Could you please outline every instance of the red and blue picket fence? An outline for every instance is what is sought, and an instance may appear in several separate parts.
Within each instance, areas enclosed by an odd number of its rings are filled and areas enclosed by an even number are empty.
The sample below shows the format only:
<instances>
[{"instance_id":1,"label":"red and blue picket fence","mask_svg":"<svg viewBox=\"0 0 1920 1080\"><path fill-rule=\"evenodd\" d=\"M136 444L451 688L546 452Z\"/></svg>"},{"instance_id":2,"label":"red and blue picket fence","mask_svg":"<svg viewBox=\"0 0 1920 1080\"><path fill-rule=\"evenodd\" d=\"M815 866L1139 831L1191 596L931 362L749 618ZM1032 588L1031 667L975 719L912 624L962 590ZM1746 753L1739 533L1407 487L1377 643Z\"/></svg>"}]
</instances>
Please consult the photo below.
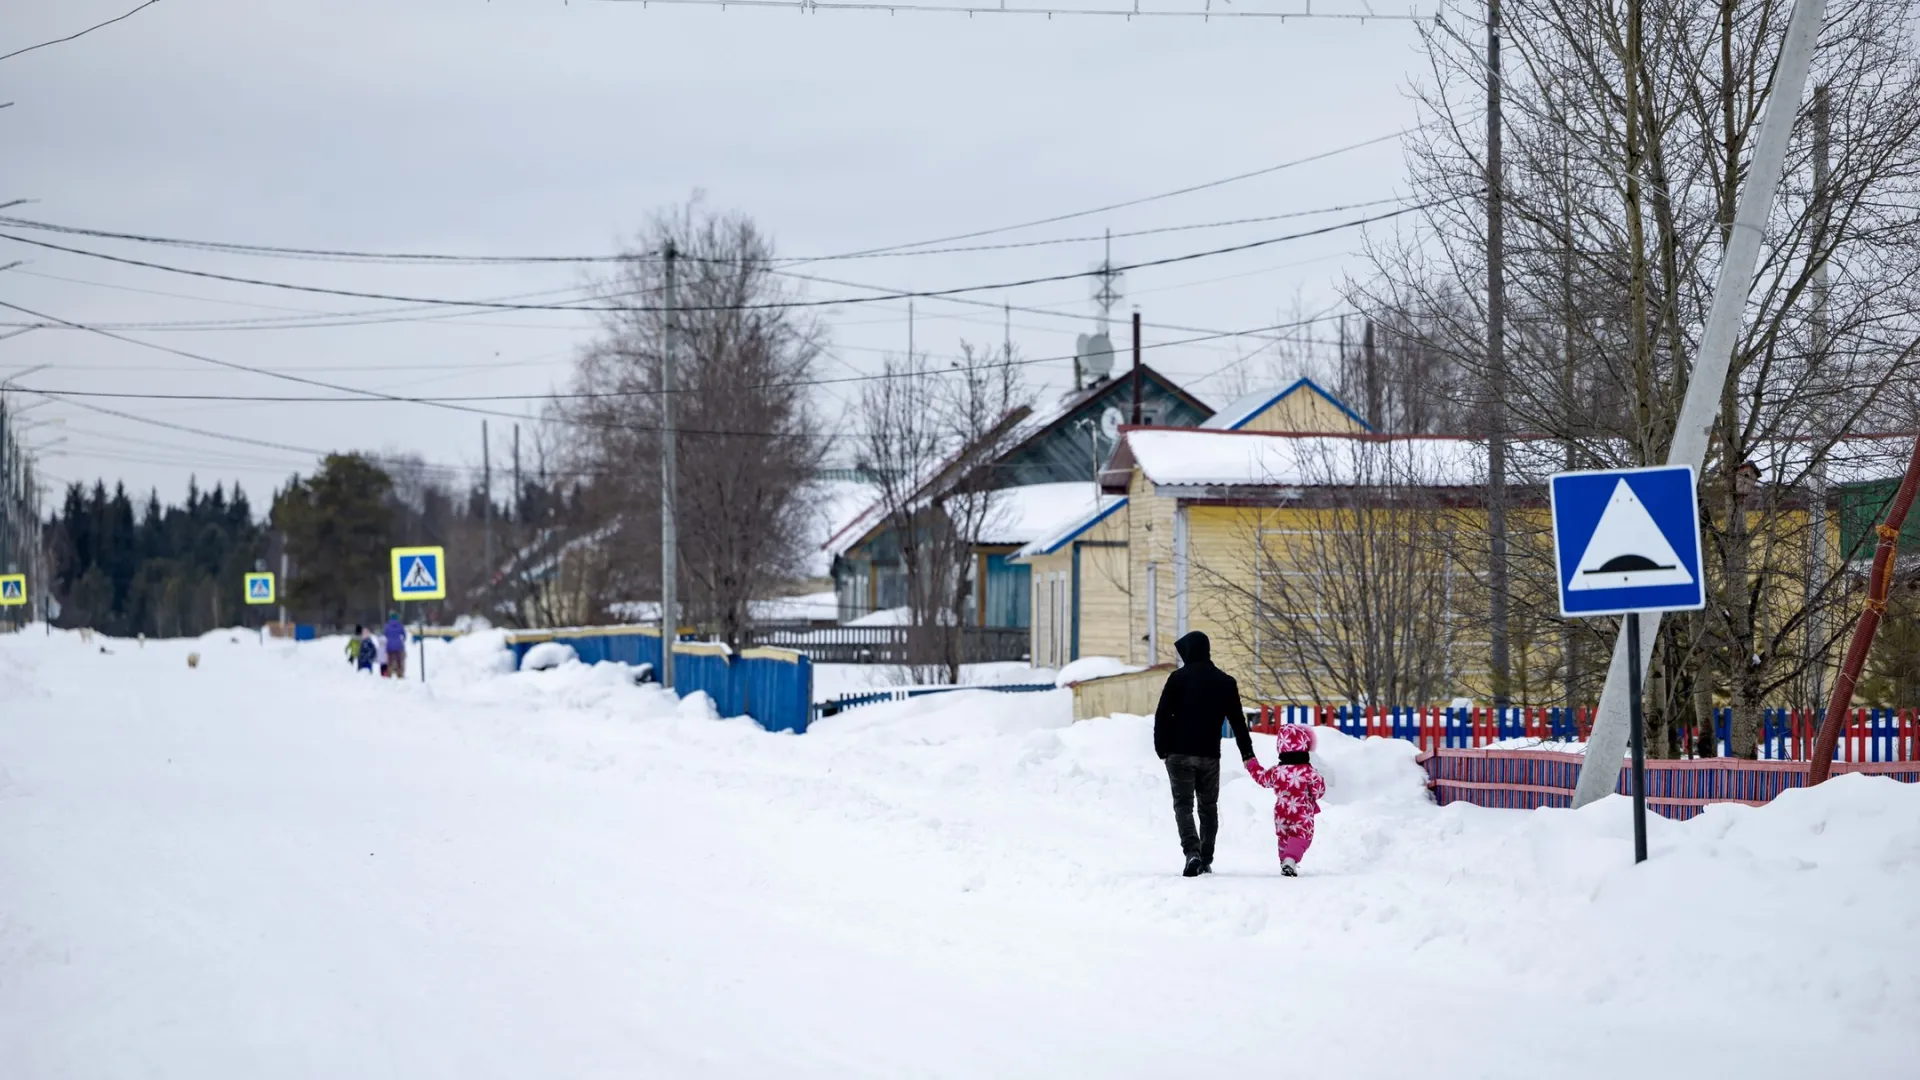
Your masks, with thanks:
<instances>
[{"instance_id":1,"label":"red and blue picket fence","mask_svg":"<svg viewBox=\"0 0 1920 1080\"><path fill-rule=\"evenodd\" d=\"M1428 753L1446 749L1478 749L1507 740L1584 741L1591 731L1593 708L1391 707L1342 705L1261 705L1251 723L1253 730L1270 734L1281 724L1311 724L1328 726L1354 737L1402 738ZM1920 719L1915 710L1853 709L1836 745L1834 759L1843 762L1904 762L1920 760ZM1763 710L1757 756L1763 761L1807 761L1823 711L1772 708ZM1721 758L1730 754L1731 709L1716 709L1715 722ZM1682 728L1682 752L1690 755L1695 747L1694 728Z\"/></svg>"},{"instance_id":2,"label":"red and blue picket fence","mask_svg":"<svg viewBox=\"0 0 1920 1080\"><path fill-rule=\"evenodd\" d=\"M1490 808L1521 809L1569 807L1585 756L1558 751L1445 749L1420 756L1437 804L1461 802ZM1646 763L1648 809L1676 821L1694 817L1712 803L1764 804L1788 790L1806 786L1810 765L1803 761L1764 761L1720 758L1688 760L1651 760ZM1834 766L1834 773L1860 772L1920 784L1920 761L1898 762L1842 762ZM1631 794L1631 767L1622 763L1615 791L1621 795Z\"/></svg>"},{"instance_id":3,"label":"red and blue picket fence","mask_svg":"<svg viewBox=\"0 0 1920 1080\"><path fill-rule=\"evenodd\" d=\"M1353 737L1399 738L1413 743L1425 752L1449 748L1470 749L1510 739L1583 740L1591 730L1592 710L1559 708L1434 707L1327 705L1261 705L1251 726L1254 731L1271 734L1282 724L1311 724L1331 727Z\"/></svg>"}]
</instances>

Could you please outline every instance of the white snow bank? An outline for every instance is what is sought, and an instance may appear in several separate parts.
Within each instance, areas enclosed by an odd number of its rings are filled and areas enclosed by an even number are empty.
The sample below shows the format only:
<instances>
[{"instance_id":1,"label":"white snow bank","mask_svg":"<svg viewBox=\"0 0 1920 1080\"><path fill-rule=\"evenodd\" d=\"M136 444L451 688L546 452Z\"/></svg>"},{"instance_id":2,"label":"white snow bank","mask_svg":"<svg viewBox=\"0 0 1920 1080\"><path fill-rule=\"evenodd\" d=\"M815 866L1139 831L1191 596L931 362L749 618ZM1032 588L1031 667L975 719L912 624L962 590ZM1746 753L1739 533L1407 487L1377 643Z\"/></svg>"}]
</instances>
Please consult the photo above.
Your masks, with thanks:
<instances>
[{"instance_id":1,"label":"white snow bank","mask_svg":"<svg viewBox=\"0 0 1920 1080\"><path fill-rule=\"evenodd\" d=\"M1078 682L1145 670L1143 666L1129 664L1116 658L1101 656L1089 656L1072 661L1060 669L1055 678L1055 686L1066 687Z\"/></svg>"},{"instance_id":2,"label":"white snow bank","mask_svg":"<svg viewBox=\"0 0 1920 1080\"><path fill-rule=\"evenodd\" d=\"M1651 820L1652 861L1632 865L1629 801L1614 797L1579 811L1504 811L1430 804L1409 743L1320 732L1315 756L1331 783L1301 880L1278 877L1269 794L1226 760L1215 875L1182 880L1165 775L1144 716L1070 721L1070 694L958 691L850 711L797 738L713 718L710 703L633 685L623 664L507 672L499 638L427 643L428 685L355 677L333 643L218 649L219 664L186 669L191 642L117 643L109 655L62 637L0 636L0 780L0 864L8 884L0 931L0 1058L21 1078L116 1076L318 1076L1243 1076L1286 1068L1304 1076L1612 1080L1627 1059L1656 1075L1906 1077L1920 974L1903 945L1920 932L1920 787L1852 775L1758 808L1718 805L1690 822ZM1702 1024L1704 1007L1754 1022Z\"/></svg>"},{"instance_id":3,"label":"white snow bank","mask_svg":"<svg viewBox=\"0 0 1920 1080\"><path fill-rule=\"evenodd\" d=\"M905 626L910 624L910 610L904 607L877 610L864 616L847 621L844 625L852 627L882 627Z\"/></svg>"},{"instance_id":4,"label":"white snow bank","mask_svg":"<svg viewBox=\"0 0 1920 1080\"><path fill-rule=\"evenodd\" d=\"M559 667L564 664L577 662L577 652L572 646L562 642L548 641L535 644L530 647L520 661L520 669L524 671L543 671Z\"/></svg>"}]
</instances>

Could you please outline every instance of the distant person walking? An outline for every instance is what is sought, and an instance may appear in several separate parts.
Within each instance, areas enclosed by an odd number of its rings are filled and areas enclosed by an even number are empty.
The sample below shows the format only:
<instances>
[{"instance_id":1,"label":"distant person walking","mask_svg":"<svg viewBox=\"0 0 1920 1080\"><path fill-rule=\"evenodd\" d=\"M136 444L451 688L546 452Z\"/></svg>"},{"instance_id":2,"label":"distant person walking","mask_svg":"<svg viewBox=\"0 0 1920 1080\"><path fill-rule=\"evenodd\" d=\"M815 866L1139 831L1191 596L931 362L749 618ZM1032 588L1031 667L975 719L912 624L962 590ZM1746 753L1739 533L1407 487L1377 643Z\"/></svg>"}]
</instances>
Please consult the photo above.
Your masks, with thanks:
<instances>
[{"instance_id":1,"label":"distant person walking","mask_svg":"<svg viewBox=\"0 0 1920 1080\"><path fill-rule=\"evenodd\" d=\"M1175 647L1184 664L1169 675L1155 714L1154 735L1155 751L1167 767L1181 843L1187 861L1182 876L1192 877L1211 872L1218 829L1218 801L1222 724L1228 724L1243 761L1255 757L1235 679L1211 663L1209 637L1196 630L1176 640ZM1195 828L1194 807L1198 800L1199 826Z\"/></svg>"},{"instance_id":2,"label":"distant person walking","mask_svg":"<svg viewBox=\"0 0 1920 1080\"><path fill-rule=\"evenodd\" d=\"M405 674L406 644L406 630L397 613L391 613L384 627L384 640L388 673L392 678L403 678Z\"/></svg>"}]
</instances>

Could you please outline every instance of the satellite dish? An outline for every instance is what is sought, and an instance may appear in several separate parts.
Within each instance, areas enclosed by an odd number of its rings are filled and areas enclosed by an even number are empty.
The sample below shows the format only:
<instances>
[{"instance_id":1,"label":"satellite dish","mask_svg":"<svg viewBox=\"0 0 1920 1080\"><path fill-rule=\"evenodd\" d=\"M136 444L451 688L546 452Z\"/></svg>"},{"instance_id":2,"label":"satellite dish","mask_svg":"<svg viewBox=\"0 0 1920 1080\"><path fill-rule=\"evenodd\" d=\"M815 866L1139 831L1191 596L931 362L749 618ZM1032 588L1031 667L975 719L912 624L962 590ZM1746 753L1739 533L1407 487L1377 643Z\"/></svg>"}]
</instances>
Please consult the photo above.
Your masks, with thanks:
<instances>
[{"instance_id":1,"label":"satellite dish","mask_svg":"<svg viewBox=\"0 0 1920 1080\"><path fill-rule=\"evenodd\" d=\"M1119 429L1123 421L1122 415L1118 408L1110 406L1101 414L1100 429L1105 438L1111 441L1117 441L1119 434Z\"/></svg>"},{"instance_id":2,"label":"satellite dish","mask_svg":"<svg viewBox=\"0 0 1920 1080\"><path fill-rule=\"evenodd\" d=\"M1105 332L1089 335L1082 335L1078 338L1076 359L1078 368L1092 385L1106 380L1110 376L1113 366L1113 350L1110 338Z\"/></svg>"}]
</instances>

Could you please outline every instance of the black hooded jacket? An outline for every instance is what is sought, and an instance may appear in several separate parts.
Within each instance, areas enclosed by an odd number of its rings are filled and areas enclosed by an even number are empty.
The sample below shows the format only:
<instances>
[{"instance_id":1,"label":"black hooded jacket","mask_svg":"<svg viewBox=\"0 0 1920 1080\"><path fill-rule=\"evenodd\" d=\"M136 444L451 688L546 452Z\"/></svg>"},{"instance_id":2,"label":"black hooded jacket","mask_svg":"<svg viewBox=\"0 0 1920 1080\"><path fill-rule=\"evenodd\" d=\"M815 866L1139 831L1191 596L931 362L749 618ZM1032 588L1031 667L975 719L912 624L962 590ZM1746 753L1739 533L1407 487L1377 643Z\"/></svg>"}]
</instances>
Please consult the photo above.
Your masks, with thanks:
<instances>
[{"instance_id":1,"label":"black hooded jacket","mask_svg":"<svg viewBox=\"0 0 1920 1080\"><path fill-rule=\"evenodd\" d=\"M1184 664L1169 675L1155 714L1154 739L1156 754L1163 759L1174 754L1218 758L1221 752L1221 722L1229 724L1242 759L1254 756L1236 681L1211 662L1209 637L1196 630L1178 639L1174 645Z\"/></svg>"}]
</instances>

